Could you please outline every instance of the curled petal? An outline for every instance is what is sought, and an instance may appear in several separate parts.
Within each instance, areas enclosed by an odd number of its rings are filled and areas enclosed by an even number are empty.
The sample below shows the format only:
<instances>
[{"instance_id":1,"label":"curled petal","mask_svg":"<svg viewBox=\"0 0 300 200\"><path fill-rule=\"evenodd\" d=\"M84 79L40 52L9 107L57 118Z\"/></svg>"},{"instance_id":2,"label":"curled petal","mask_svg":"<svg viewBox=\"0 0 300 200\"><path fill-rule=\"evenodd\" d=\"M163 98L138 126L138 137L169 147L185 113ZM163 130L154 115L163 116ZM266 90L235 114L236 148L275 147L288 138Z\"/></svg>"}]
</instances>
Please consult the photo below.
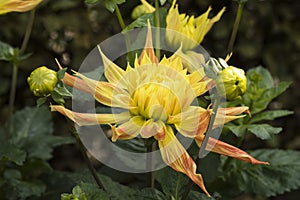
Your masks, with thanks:
<instances>
[{"instance_id":1,"label":"curled petal","mask_svg":"<svg viewBox=\"0 0 300 200\"><path fill-rule=\"evenodd\" d=\"M112 126L112 140L114 143L117 139L126 140L131 139L137 136L140 132L145 122L145 121L142 117L138 116L133 116L135 117L130 118L130 120L117 127L116 126Z\"/></svg>"},{"instance_id":2,"label":"curled petal","mask_svg":"<svg viewBox=\"0 0 300 200\"><path fill-rule=\"evenodd\" d=\"M214 124L214 128L239 118L245 117L245 115L240 115L238 114L245 113L250 113L249 110L249 108L245 106L240 106L242 107L238 107L220 108L218 109L216 117ZM240 116L237 116L238 115Z\"/></svg>"},{"instance_id":3,"label":"curled petal","mask_svg":"<svg viewBox=\"0 0 300 200\"><path fill-rule=\"evenodd\" d=\"M125 121L129 119L130 117L129 113L128 112L124 112L119 114L96 114L82 113L74 112L62 106L52 105L51 107L51 111L56 111L67 117L74 122L80 126L92 125L103 124L107 124L120 123Z\"/></svg>"},{"instance_id":4,"label":"curled petal","mask_svg":"<svg viewBox=\"0 0 300 200\"><path fill-rule=\"evenodd\" d=\"M163 140L159 140L158 143L162 157L165 163L166 163L176 171L184 173L206 193L206 195L210 196L205 187L204 184L201 174L197 174L196 171L196 165L192 158L189 155L184 148L179 142L173 132L172 128L169 126L165 126L165 136Z\"/></svg>"},{"instance_id":5,"label":"curled petal","mask_svg":"<svg viewBox=\"0 0 300 200\"><path fill-rule=\"evenodd\" d=\"M224 142L217 140L213 138L209 138L208 141L206 148L207 151L211 151L222 155L227 156L240 160L254 164L270 164L267 162L263 162L258 160L254 158L244 151L238 148ZM196 136L196 141L199 147L202 143L204 139L204 136L202 135L198 135L200 136Z\"/></svg>"}]
</instances>

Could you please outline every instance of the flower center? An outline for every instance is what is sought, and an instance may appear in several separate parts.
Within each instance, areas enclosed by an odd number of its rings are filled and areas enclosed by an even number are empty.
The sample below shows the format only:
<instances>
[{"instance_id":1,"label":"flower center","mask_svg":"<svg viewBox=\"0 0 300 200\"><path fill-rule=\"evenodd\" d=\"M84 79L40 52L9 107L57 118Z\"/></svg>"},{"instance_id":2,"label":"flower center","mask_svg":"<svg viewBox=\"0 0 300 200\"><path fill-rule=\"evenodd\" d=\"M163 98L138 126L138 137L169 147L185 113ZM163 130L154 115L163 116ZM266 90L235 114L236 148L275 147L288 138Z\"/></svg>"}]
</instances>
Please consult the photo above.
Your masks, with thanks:
<instances>
[{"instance_id":1,"label":"flower center","mask_svg":"<svg viewBox=\"0 0 300 200\"><path fill-rule=\"evenodd\" d=\"M168 120L168 116L176 114L180 112L180 104L177 98L171 88L167 87L166 83L159 83L155 82L151 83L152 82L145 84L138 88L136 90L133 94L132 98L137 106L138 108L138 113L131 113L135 115L139 115L147 119L152 119L155 121L160 120L164 122Z\"/></svg>"}]
</instances>

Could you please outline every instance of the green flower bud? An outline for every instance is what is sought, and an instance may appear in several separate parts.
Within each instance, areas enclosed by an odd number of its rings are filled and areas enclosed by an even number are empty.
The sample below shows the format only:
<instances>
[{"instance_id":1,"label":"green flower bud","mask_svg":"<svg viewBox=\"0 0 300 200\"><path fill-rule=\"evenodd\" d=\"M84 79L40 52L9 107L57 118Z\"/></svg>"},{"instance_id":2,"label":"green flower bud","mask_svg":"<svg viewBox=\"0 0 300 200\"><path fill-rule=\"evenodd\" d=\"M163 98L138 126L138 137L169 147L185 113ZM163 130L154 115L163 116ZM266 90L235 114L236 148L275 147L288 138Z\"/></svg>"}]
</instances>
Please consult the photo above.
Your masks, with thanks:
<instances>
[{"instance_id":1,"label":"green flower bud","mask_svg":"<svg viewBox=\"0 0 300 200\"><path fill-rule=\"evenodd\" d=\"M49 69L45 66L41 66L43 67L40 67L31 72L30 77L27 78L27 81L30 87L30 89L33 93L36 96L40 96L38 97L45 96L46 96L52 92L58 81L56 72L53 70Z\"/></svg>"},{"instance_id":2,"label":"green flower bud","mask_svg":"<svg viewBox=\"0 0 300 200\"><path fill-rule=\"evenodd\" d=\"M229 100L234 100L238 98L244 94L246 90L246 81L247 81L244 70L231 66L226 67L226 68L219 72L218 76L216 80L216 87L218 91L220 96L225 96Z\"/></svg>"}]
</instances>

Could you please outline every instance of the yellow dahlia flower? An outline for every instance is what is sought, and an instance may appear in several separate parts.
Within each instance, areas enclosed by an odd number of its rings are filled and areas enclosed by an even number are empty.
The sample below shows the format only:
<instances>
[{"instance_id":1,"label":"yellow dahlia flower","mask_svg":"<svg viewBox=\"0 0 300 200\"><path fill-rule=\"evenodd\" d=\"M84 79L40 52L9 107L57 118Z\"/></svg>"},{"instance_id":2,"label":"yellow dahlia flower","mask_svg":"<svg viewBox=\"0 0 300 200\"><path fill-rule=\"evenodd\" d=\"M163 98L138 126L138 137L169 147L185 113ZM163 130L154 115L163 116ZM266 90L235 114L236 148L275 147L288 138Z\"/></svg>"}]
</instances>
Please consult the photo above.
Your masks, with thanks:
<instances>
[{"instance_id":1,"label":"yellow dahlia flower","mask_svg":"<svg viewBox=\"0 0 300 200\"><path fill-rule=\"evenodd\" d=\"M25 12L33 9L43 0L0 0L0 14L4 14L10 12Z\"/></svg>"},{"instance_id":2,"label":"yellow dahlia flower","mask_svg":"<svg viewBox=\"0 0 300 200\"><path fill-rule=\"evenodd\" d=\"M184 136L195 139L200 147L209 123L212 110L192 105L193 100L207 91L208 87L206 80L205 75L196 71L190 73L184 68L180 57L175 54L168 58L164 57L160 62L155 55L152 46L152 41L151 28L149 27L144 49L139 57L135 58L134 66L127 65L126 71L119 67L107 58L99 48L100 53L104 64L104 74L109 82L97 81L89 78L79 73L75 72L75 76L66 73L63 79L65 84L85 92L92 94L97 101L107 106L121 108L126 111L115 114L102 114L82 113L74 112L62 106L54 105L51 106L52 111L57 111L66 116L77 124L81 126L101 124L109 124L112 129L111 141L122 140L127 140L139 136L143 138L148 138L152 137L156 139L164 162L177 171L184 173L195 183L209 196L210 196L204 185L201 174L196 173L196 164L177 138L174 131L176 130ZM207 148L214 152L255 164L268 164L257 160L245 152L235 147L215 139L209 138ZM235 116L247 111L249 107L233 107L231 108L222 108L218 109L214 128L223 124L225 118L225 123L244 116Z\"/></svg>"},{"instance_id":3,"label":"yellow dahlia flower","mask_svg":"<svg viewBox=\"0 0 300 200\"><path fill-rule=\"evenodd\" d=\"M211 10L210 6L207 11L198 17L196 18L193 16L189 16L185 14L179 14L178 7L175 0L174 0L172 5L168 13L166 20L166 37L168 45L172 47L177 48L182 44L184 50L190 50L194 48L201 43L207 33L212 27L215 22L219 21L222 15L225 10L225 7L213 18L209 19L208 16Z\"/></svg>"}]
</instances>

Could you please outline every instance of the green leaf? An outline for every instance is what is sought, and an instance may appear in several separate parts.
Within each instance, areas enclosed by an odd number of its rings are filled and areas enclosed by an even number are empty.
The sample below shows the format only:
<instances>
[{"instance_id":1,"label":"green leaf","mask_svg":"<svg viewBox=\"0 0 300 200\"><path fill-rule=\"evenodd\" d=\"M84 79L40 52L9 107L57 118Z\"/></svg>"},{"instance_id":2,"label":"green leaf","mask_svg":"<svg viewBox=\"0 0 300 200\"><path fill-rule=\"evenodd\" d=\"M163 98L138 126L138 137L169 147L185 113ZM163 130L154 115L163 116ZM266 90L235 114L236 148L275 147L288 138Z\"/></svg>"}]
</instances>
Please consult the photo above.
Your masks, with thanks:
<instances>
[{"instance_id":1,"label":"green leaf","mask_svg":"<svg viewBox=\"0 0 300 200\"><path fill-rule=\"evenodd\" d=\"M37 103L37 107L39 107L46 103L47 99L47 97L40 97L42 98L38 98L36 102Z\"/></svg>"},{"instance_id":2,"label":"green leaf","mask_svg":"<svg viewBox=\"0 0 300 200\"><path fill-rule=\"evenodd\" d=\"M247 129L262 140L271 139L274 134L277 134L282 131L282 128L274 127L268 124L251 124L253 125L248 125Z\"/></svg>"},{"instance_id":3,"label":"green leaf","mask_svg":"<svg viewBox=\"0 0 300 200\"><path fill-rule=\"evenodd\" d=\"M94 199L108 200L110 199L108 194L102 190L98 188L100 187L94 184L88 183L81 183L80 186L82 190L85 194L87 198L87 200Z\"/></svg>"},{"instance_id":4,"label":"green leaf","mask_svg":"<svg viewBox=\"0 0 300 200\"><path fill-rule=\"evenodd\" d=\"M85 3L88 4L94 4L100 1L101 0L85 0Z\"/></svg>"},{"instance_id":5,"label":"green leaf","mask_svg":"<svg viewBox=\"0 0 300 200\"><path fill-rule=\"evenodd\" d=\"M52 91L51 94L52 99L57 103L61 105L65 103L65 101L62 95L61 95L57 92L56 91Z\"/></svg>"},{"instance_id":6,"label":"green leaf","mask_svg":"<svg viewBox=\"0 0 300 200\"><path fill-rule=\"evenodd\" d=\"M168 200L168 199L163 193L158 190L154 188L154 189L149 188L145 188L140 191L139 192L137 196L138 196L137 200Z\"/></svg>"},{"instance_id":7,"label":"green leaf","mask_svg":"<svg viewBox=\"0 0 300 200\"><path fill-rule=\"evenodd\" d=\"M264 149L250 152L251 155L259 160L268 161L271 165L254 165L237 160L231 159L227 163L225 158L222 161L224 167L225 162L229 170L224 172L223 178L227 183L227 185L230 185L230 190L234 190L238 191L243 192L253 193L268 197L273 196L296 189L300 188L300 151L284 150L270 150ZM226 184L222 186L222 187L226 187Z\"/></svg>"},{"instance_id":8,"label":"green leaf","mask_svg":"<svg viewBox=\"0 0 300 200\"><path fill-rule=\"evenodd\" d=\"M135 28L147 27L147 22L149 18L151 24L151 21L153 24L153 15L152 13L148 13L146 14L145 14L141 16L132 22L132 23L125 27L126 28L122 30L122 33L124 33Z\"/></svg>"},{"instance_id":9,"label":"green leaf","mask_svg":"<svg viewBox=\"0 0 300 200\"><path fill-rule=\"evenodd\" d=\"M124 29L123 28L122 33L124 33L135 28L138 28L147 27L148 22L148 18L153 26L155 17L155 12L159 12L160 22L160 27L165 27L166 25L165 18L167 14L167 10L164 8L159 8L159 10L152 13L148 13L141 16L135 20Z\"/></svg>"},{"instance_id":10,"label":"green leaf","mask_svg":"<svg viewBox=\"0 0 300 200\"><path fill-rule=\"evenodd\" d=\"M31 56L31 53L27 54L20 55L19 53L19 49L18 48L14 48L10 45L1 41L0 42L0 60L2 60L10 62L17 65L19 62L25 59L26 59Z\"/></svg>"},{"instance_id":11,"label":"green leaf","mask_svg":"<svg viewBox=\"0 0 300 200\"><path fill-rule=\"evenodd\" d=\"M267 107L271 100L278 96L282 93L290 86L292 82L280 82L277 86L270 88L266 89L260 96L257 96L253 103L253 107L251 111L253 114L257 113L267 108Z\"/></svg>"},{"instance_id":12,"label":"green leaf","mask_svg":"<svg viewBox=\"0 0 300 200\"><path fill-rule=\"evenodd\" d=\"M116 4L118 5L123 3L127 0L105 0L104 4L106 8L107 9L111 12L114 12L115 8L115 4Z\"/></svg>"},{"instance_id":13,"label":"green leaf","mask_svg":"<svg viewBox=\"0 0 300 200\"><path fill-rule=\"evenodd\" d=\"M234 133L237 137L241 137L246 133L247 129L247 125L239 125L227 124L223 126L226 128L227 128Z\"/></svg>"},{"instance_id":14,"label":"green leaf","mask_svg":"<svg viewBox=\"0 0 300 200\"><path fill-rule=\"evenodd\" d=\"M100 174L98 174L98 176L105 188L107 193L111 199L133 200L136 197L137 191L129 187L120 184L120 183L113 181L110 177ZM86 172L80 173L74 173L70 174L70 178L77 184L80 185L83 190L87 195L89 191L84 190L82 183L84 183L88 184L87 186L92 188L91 191L94 188L100 188L95 185L95 182L93 178L90 174L91 173L84 171Z\"/></svg>"},{"instance_id":15,"label":"green leaf","mask_svg":"<svg viewBox=\"0 0 300 200\"><path fill-rule=\"evenodd\" d=\"M253 123L264 120L274 120L276 118L282 117L293 114L294 113L293 111L285 110L268 110L270 111L265 111L257 114L252 117L250 121L250 123Z\"/></svg>"},{"instance_id":16,"label":"green leaf","mask_svg":"<svg viewBox=\"0 0 300 200\"><path fill-rule=\"evenodd\" d=\"M48 159L52 157L51 153L52 153L53 148L59 145L64 144L72 143L74 140L68 137L56 136L52 135L53 129L53 125L51 117L51 113L48 107L43 106L41 107L35 107L33 108L27 107L20 111L16 112L13 118L12 123L11 142L20 148L25 150L30 158Z\"/></svg>"},{"instance_id":17,"label":"green leaf","mask_svg":"<svg viewBox=\"0 0 300 200\"><path fill-rule=\"evenodd\" d=\"M189 182L189 178L185 175L181 173L179 173L168 167L165 168L160 170L156 172L155 171L156 177L156 179L160 184L164 193L170 197L177 199L184 193L186 186Z\"/></svg>"},{"instance_id":18,"label":"green leaf","mask_svg":"<svg viewBox=\"0 0 300 200\"><path fill-rule=\"evenodd\" d=\"M11 200L24 200L29 198L30 197L34 197L32 196L38 197L46 190L46 186L41 182L35 181L36 182L30 181L25 181L14 179L8 182L6 187L6 191L15 191L13 192L7 192L6 195L6 199Z\"/></svg>"},{"instance_id":19,"label":"green leaf","mask_svg":"<svg viewBox=\"0 0 300 200\"><path fill-rule=\"evenodd\" d=\"M64 68L60 70L57 72L57 77L58 81L61 81L63 79L66 72L67 68Z\"/></svg>"},{"instance_id":20,"label":"green leaf","mask_svg":"<svg viewBox=\"0 0 300 200\"><path fill-rule=\"evenodd\" d=\"M85 192L83 192L81 188L79 187L81 186L76 185L78 186L75 186L72 190L72 194L62 194L61 196L61 200L75 200L73 199L80 200L88 200L86 196Z\"/></svg>"},{"instance_id":21,"label":"green leaf","mask_svg":"<svg viewBox=\"0 0 300 200\"><path fill-rule=\"evenodd\" d=\"M54 92L63 97L72 97L72 93L63 85L59 85L59 84L54 88Z\"/></svg>"},{"instance_id":22,"label":"green leaf","mask_svg":"<svg viewBox=\"0 0 300 200\"><path fill-rule=\"evenodd\" d=\"M206 194L195 191L190 191L188 195L188 196L187 200L197 200L195 199L202 200L214 200L216 199L212 197L208 197Z\"/></svg>"},{"instance_id":23,"label":"green leaf","mask_svg":"<svg viewBox=\"0 0 300 200\"><path fill-rule=\"evenodd\" d=\"M259 88L270 88L272 87L274 83L273 84L273 79L269 71L265 68L261 66L258 66L258 67L251 69L247 72L247 88L248 86L250 87L255 84Z\"/></svg>"},{"instance_id":24,"label":"green leaf","mask_svg":"<svg viewBox=\"0 0 300 200\"><path fill-rule=\"evenodd\" d=\"M17 145L11 144L8 142L3 142L0 146L0 160L4 161L7 160L11 161L17 164L18 165L22 165L25 160L26 156L26 152L20 149L19 148ZM5 133L3 132L3 130L1 134Z\"/></svg>"},{"instance_id":25,"label":"green leaf","mask_svg":"<svg viewBox=\"0 0 300 200\"><path fill-rule=\"evenodd\" d=\"M16 48L14 48L10 45L1 41L0 42L0 60L8 61L12 61L16 56L16 54L18 51L18 49Z\"/></svg>"}]
</instances>

